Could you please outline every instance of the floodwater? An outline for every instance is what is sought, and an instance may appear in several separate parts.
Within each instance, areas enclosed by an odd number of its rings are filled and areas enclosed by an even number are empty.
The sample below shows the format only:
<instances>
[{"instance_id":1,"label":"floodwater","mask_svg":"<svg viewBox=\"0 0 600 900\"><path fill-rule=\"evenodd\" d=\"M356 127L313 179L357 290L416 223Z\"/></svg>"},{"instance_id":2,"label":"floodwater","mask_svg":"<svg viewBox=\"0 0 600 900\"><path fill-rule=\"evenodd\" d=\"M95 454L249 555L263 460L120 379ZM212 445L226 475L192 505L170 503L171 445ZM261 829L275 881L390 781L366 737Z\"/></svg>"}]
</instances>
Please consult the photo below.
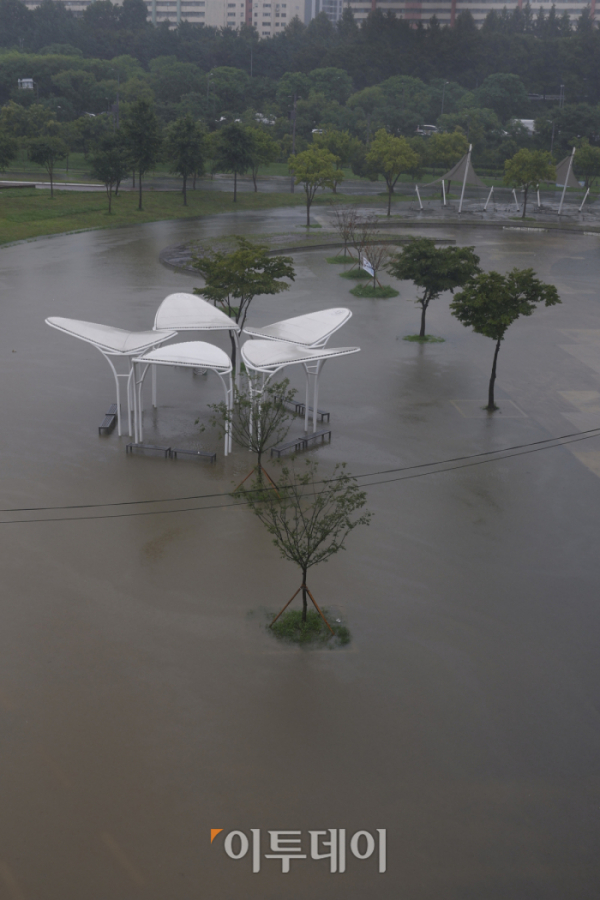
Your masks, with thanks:
<instances>
[{"instance_id":1,"label":"floodwater","mask_svg":"<svg viewBox=\"0 0 600 900\"><path fill-rule=\"evenodd\" d=\"M277 552L249 510L223 507L223 497L134 507L90 505L224 493L250 469L251 456L240 449L225 463L217 435L197 430L222 389L215 376L161 370L158 413L146 412L146 440L217 448L218 464L128 456L125 436L98 437L97 427L114 396L111 372L97 350L44 326L47 315L69 316L136 329L148 328L164 295L196 285L194 277L161 267L157 255L166 246L221 231L251 234L303 223L303 210L240 214L38 240L0 250L2 410L0 490L3 509L86 505L84 509L2 513L2 585L0 644L0 899L5 900L303 900L310 896L333 900L596 900L599 894L600 734L598 510L600 506L600 438L465 467L397 482L400 473L376 476L367 496L374 522L349 537L348 550L310 574L315 598L348 622L354 640L346 649L306 651L279 645L264 628L266 611L279 609L299 585L298 573ZM357 300L322 252L296 254L297 280L287 294L254 300L250 319L258 325L321 307L347 305L355 315L330 344L361 347L360 354L326 363L319 404L331 411L332 443L312 453L327 473L340 460L355 474L373 473L527 444L600 426L600 239L596 237L443 228L431 233L475 244L486 268L531 267L558 286L564 303L512 325L499 357L498 415L482 414L494 344L451 319L446 297L431 304L427 329L447 342L422 347L401 340L419 326L412 284L402 284L398 300ZM225 855L222 838L232 830L261 829L264 855L269 830L301 830L306 854L308 829L387 830L387 872L379 875L375 856L362 861L349 856L346 874L329 874L327 860L296 859L284 876L280 861L262 858L261 873L252 874L250 854L236 862ZM210 828L223 830L210 844Z\"/></svg>"}]
</instances>

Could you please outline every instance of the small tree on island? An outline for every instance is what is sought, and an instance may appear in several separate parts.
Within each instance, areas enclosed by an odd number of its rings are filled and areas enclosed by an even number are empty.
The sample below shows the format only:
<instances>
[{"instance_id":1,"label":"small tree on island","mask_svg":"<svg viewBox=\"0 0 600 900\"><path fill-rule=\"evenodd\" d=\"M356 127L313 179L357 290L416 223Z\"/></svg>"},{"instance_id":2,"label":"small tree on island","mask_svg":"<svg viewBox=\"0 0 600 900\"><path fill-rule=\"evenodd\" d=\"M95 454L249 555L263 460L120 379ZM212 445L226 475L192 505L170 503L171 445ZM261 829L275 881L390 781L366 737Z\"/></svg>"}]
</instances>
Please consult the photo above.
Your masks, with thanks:
<instances>
[{"instance_id":1,"label":"small tree on island","mask_svg":"<svg viewBox=\"0 0 600 900\"><path fill-rule=\"evenodd\" d=\"M352 255L348 252L348 244L352 242L359 218L359 214L355 206L341 206L335 201L332 206L334 225L336 231L344 243L343 254L343 259L353 259Z\"/></svg>"},{"instance_id":2,"label":"small tree on island","mask_svg":"<svg viewBox=\"0 0 600 900\"><path fill-rule=\"evenodd\" d=\"M130 170L130 158L120 134L108 134L102 138L94 148L90 160L90 175L105 185L108 199L108 214L112 214L112 194L113 188L117 188L123 178L127 176Z\"/></svg>"},{"instance_id":3,"label":"small tree on island","mask_svg":"<svg viewBox=\"0 0 600 900\"><path fill-rule=\"evenodd\" d=\"M271 627L298 594L302 590L302 621L307 622L307 594L330 631L334 633L316 602L306 582L309 569L325 561L345 548L345 542L350 532L360 525L369 525L372 515L368 510L356 515L366 504L366 493L360 489L355 478L346 472L345 464L337 464L331 478L317 484L318 465L314 460L306 459L304 473L297 473L293 468L282 466L276 490L263 488L255 481L249 489L240 491L251 509L267 529L282 557L294 563L300 568L302 580L300 587L272 622Z\"/></svg>"},{"instance_id":4,"label":"small tree on island","mask_svg":"<svg viewBox=\"0 0 600 900\"><path fill-rule=\"evenodd\" d=\"M202 175L204 171L205 152L204 129L189 114L178 119L166 127L164 133L164 154L170 165L170 171L182 177L183 206L187 206L187 181L190 176Z\"/></svg>"},{"instance_id":5,"label":"small tree on island","mask_svg":"<svg viewBox=\"0 0 600 900\"><path fill-rule=\"evenodd\" d=\"M269 256L267 245L255 243L239 236L235 238L238 248L232 252L214 251L203 257L195 257L191 265L205 278L204 288L195 288L193 293L207 298L217 305L243 329L252 299L258 295L273 295L289 289L289 283L280 279L286 278L293 281L295 277L292 258L284 256ZM232 358L234 369L236 365L236 342L231 334Z\"/></svg>"},{"instance_id":6,"label":"small tree on island","mask_svg":"<svg viewBox=\"0 0 600 900\"><path fill-rule=\"evenodd\" d=\"M270 383L259 393L235 389L231 408L224 402L208 405L212 411L211 424L221 429L222 433L229 432L236 443L256 454L257 462L255 469L251 471L242 484L256 471L258 483L263 484L263 472L275 487L274 483L262 465L262 458L269 445L279 443L286 438L290 425L290 413L286 406L293 402L297 390L289 388L289 380L285 379L278 383Z\"/></svg>"},{"instance_id":7,"label":"small tree on island","mask_svg":"<svg viewBox=\"0 0 600 900\"><path fill-rule=\"evenodd\" d=\"M540 150L530 150L522 147L510 160L505 161L505 183L514 188L522 188L524 192L524 198L522 218L525 218L529 189L537 187L541 182L554 182L556 175L555 165L549 152Z\"/></svg>"},{"instance_id":8,"label":"small tree on island","mask_svg":"<svg viewBox=\"0 0 600 900\"><path fill-rule=\"evenodd\" d=\"M520 270L515 268L506 275L493 271L477 275L461 292L456 295L450 306L453 315L466 327L472 327L475 332L486 336L496 341L491 375L488 390L488 403L485 408L491 413L499 408L495 405L494 391L498 354L507 329L519 316L530 316L539 304L550 306L561 303L556 287L542 282L536 278L532 269Z\"/></svg>"},{"instance_id":9,"label":"small tree on island","mask_svg":"<svg viewBox=\"0 0 600 900\"><path fill-rule=\"evenodd\" d=\"M288 167L295 177L295 184L302 184L306 195L306 209L307 213L306 228L310 227L310 209L318 189L324 187L332 188L343 179L343 171L337 168L338 159L328 150L314 146L288 159Z\"/></svg>"},{"instance_id":10,"label":"small tree on island","mask_svg":"<svg viewBox=\"0 0 600 900\"><path fill-rule=\"evenodd\" d=\"M391 200L394 188L401 174L409 172L419 166L419 157L411 147L406 138L392 136L384 129L379 129L375 136L366 155L366 164L373 169L384 176L388 190L388 203L387 216L391 215Z\"/></svg>"},{"instance_id":11,"label":"small tree on island","mask_svg":"<svg viewBox=\"0 0 600 900\"><path fill-rule=\"evenodd\" d=\"M479 272L479 258L474 251L474 247L436 247L434 240L425 238L415 238L410 240L404 249L392 257L387 268L392 275L400 280L412 280L423 292L417 299L417 303L421 308L421 322L419 338L425 339L426 313L431 300L436 299L445 291L452 291L464 286Z\"/></svg>"}]
</instances>

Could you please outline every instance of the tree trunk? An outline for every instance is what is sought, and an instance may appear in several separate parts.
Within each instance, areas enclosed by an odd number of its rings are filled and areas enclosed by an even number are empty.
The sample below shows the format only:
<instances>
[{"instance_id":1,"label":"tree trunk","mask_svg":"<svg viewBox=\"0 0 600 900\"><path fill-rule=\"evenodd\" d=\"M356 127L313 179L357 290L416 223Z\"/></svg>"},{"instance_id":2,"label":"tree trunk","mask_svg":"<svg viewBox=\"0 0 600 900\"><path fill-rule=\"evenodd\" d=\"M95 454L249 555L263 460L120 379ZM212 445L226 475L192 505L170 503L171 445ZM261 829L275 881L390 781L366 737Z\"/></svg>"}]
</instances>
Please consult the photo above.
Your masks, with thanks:
<instances>
[{"instance_id":1,"label":"tree trunk","mask_svg":"<svg viewBox=\"0 0 600 900\"><path fill-rule=\"evenodd\" d=\"M197 173L198 172L194 171L193 176L192 190L196 191L196 183Z\"/></svg>"},{"instance_id":2,"label":"tree trunk","mask_svg":"<svg viewBox=\"0 0 600 900\"><path fill-rule=\"evenodd\" d=\"M391 197L393 188L389 187L388 190L388 207L387 214L389 218L391 214Z\"/></svg>"},{"instance_id":3,"label":"tree trunk","mask_svg":"<svg viewBox=\"0 0 600 900\"><path fill-rule=\"evenodd\" d=\"M135 189L136 185L135 169L133 169L132 174L132 189Z\"/></svg>"},{"instance_id":4,"label":"tree trunk","mask_svg":"<svg viewBox=\"0 0 600 900\"><path fill-rule=\"evenodd\" d=\"M233 202L237 202L237 172L234 171L234 193Z\"/></svg>"},{"instance_id":5,"label":"tree trunk","mask_svg":"<svg viewBox=\"0 0 600 900\"><path fill-rule=\"evenodd\" d=\"M302 586L302 597L303 601L302 620L305 624L307 617L307 596L306 585L307 569L303 568L302 571L302 579L303 577Z\"/></svg>"},{"instance_id":6,"label":"tree trunk","mask_svg":"<svg viewBox=\"0 0 600 900\"><path fill-rule=\"evenodd\" d=\"M182 188L183 196L183 205L187 207L187 176L184 175L183 178L183 190Z\"/></svg>"},{"instance_id":7,"label":"tree trunk","mask_svg":"<svg viewBox=\"0 0 600 900\"><path fill-rule=\"evenodd\" d=\"M306 227L309 228L310 226L310 210L311 202L307 194L307 216Z\"/></svg>"},{"instance_id":8,"label":"tree trunk","mask_svg":"<svg viewBox=\"0 0 600 900\"><path fill-rule=\"evenodd\" d=\"M496 378L497 360L498 355L501 343L501 339L498 339L494 354L493 364L488 391L488 404L486 408L489 411L494 411L498 408L495 404L494 391L495 382Z\"/></svg>"},{"instance_id":9,"label":"tree trunk","mask_svg":"<svg viewBox=\"0 0 600 900\"><path fill-rule=\"evenodd\" d=\"M110 215L112 211L112 191L111 189L108 185L107 187L108 200L109 210L108 209L109 215Z\"/></svg>"},{"instance_id":10,"label":"tree trunk","mask_svg":"<svg viewBox=\"0 0 600 900\"><path fill-rule=\"evenodd\" d=\"M252 173L253 180L254 186L254 191L257 192L257 171L253 168Z\"/></svg>"},{"instance_id":11,"label":"tree trunk","mask_svg":"<svg viewBox=\"0 0 600 900\"><path fill-rule=\"evenodd\" d=\"M421 323L419 337L425 337L425 327L426 317L427 305L424 300L421 303L422 308L421 317Z\"/></svg>"},{"instance_id":12,"label":"tree trunk","mask_svg":"<svg viewBox=\"0 0 600 900\"><path fill-rule=\"evenodd\" d=\"M527 202L528 192L528 186L525 186L524 193L524 204L522 218L523 219L525 218Z\"/></svg>"},{"instance_id":13,"label":"tree trunk","mask_svg":"<svg viewBox=\"0 0 600 900\"><path fill-rule=\"evenodd\" d=\"M138 183L139 181L139 201L138 210L142 212L142 173L140 168Z\"/></svg>"},{"instance_id":14,"label":"tree trunk","mask_svg":"<svg viewBox=\"0 0 600 900\"><path fill-rule=\"evenodd\" d=\"M234 373L236 373L236 353L237 349L236 342L232 333L233 332L229 332L232 350L231 356L232 362L232 368Z\"/></svg>"},{"instance_id":15,"label":"tree trunk","mask_svg":"<svg viewBox=\"0 0 600 900\"><path fill-rule=\"evenodd\" d=\"M49 172L51 191L51 199L53 199L53 167L51 164L49 168Z\"/></svg>"}]
</instances>

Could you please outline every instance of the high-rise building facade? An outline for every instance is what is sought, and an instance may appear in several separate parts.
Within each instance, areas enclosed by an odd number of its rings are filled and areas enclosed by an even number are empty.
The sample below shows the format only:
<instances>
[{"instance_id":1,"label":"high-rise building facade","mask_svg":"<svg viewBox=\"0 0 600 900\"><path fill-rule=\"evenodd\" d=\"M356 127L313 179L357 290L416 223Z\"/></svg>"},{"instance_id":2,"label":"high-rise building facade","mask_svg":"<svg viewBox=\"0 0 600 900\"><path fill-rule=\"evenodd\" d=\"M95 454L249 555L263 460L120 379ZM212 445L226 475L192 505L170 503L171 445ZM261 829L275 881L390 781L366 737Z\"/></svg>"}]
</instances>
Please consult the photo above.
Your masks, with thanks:
<instances>
[{"instance_id":1,"label":"high-rise building facade","mask_svg":"<svg viewBox=\"0 0 600 900\"><path fill-rule=\"evenodd\" d=\"M502 0L366 0L346 0L346 5L351 8L357 21L362 21L374 10L391 11L397 16L414 23L421 21L425 23L435 15L440 24L452 26L458 14L463 11L469 11L480 28L491 9L499 13L506 7L511 10L517 5L522 8L524 0L519 0L518 4L508 4ZM589 7L593 16L595 16L596 0L591 0L591 4L582 0L557 0L553 2L534 0L531 4L535 15L541 6L547 14L553 5L559 18L565 11L572 19L576 19Z\"/></svg>"}]
</instances>

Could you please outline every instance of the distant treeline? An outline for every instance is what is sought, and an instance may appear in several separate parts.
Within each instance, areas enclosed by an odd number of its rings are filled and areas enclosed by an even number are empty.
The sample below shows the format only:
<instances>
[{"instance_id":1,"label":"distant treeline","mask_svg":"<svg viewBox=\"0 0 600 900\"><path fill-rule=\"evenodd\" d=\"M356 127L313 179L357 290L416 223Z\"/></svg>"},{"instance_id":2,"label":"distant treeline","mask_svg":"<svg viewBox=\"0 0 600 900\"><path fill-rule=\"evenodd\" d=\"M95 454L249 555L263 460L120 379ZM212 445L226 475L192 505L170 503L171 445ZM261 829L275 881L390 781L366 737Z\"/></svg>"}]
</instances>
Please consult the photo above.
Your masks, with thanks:
<instances>
[{"instance_id":1,"label":"distant treeline","mask_svg":"<svg viewBox=\"0 0 600 900\"><path fill-rule=\"evenodd\" d=\"M317 68L341 68L350 76L355 90L381 83L392 76L415 76L428 83L433 79L451 80L472 91L490 74L507 73L518 74L529 93L557 93L564 83L567 102L597 103L600 98L600 36L587 12L574 22L566 14L535 12L530 5L489 14L482 29L478 30L469 11L458 14L454 28L442 27L435 18L413 27L403 20L376 10L359 26L348 8L335 26L321 13L306 27L296 18L284 31L270 39L259 40L255 28L244 26L239 32L183 22L176 29L163 22L155 28L148 21L144 0L127 0L119 7L106 0L95 0L78 19L62 3L46 0L31 11L19 0L0 0L0 46L33 53L59 51L105 60L128 54L147 69L153 59L166 56L197 65L204 71L225 66L240 69L260 79L277 80L287 71L308 73Z\"/></svg>"}]
</instances>

